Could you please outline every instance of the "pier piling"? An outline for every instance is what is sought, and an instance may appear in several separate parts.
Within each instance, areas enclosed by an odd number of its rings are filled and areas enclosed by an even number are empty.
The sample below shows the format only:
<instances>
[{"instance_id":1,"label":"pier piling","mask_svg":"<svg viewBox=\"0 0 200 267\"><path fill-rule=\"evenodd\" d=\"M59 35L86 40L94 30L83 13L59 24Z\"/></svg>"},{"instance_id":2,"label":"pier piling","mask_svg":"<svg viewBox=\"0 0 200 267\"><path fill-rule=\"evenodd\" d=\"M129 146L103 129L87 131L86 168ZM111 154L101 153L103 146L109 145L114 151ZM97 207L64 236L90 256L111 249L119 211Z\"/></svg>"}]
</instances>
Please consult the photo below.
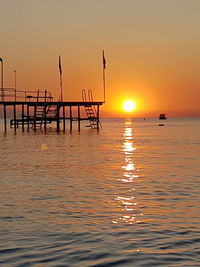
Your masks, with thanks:
<instances>
[{"instance_id":1,"label":"pier piling","mask_svg":"<svg viewBox=\"0 0 200 267\"><path fill-rule=\"evenodd\" d=\"M25 116L24 111L24 104L22 104L22 131L24 131L24 114Z\"/></svg>"},{"instance_id":2,"label":"pier piling","mask_svg":"<svg viewBox=\"0 0 200 267\"><path fill-rule=\"evenodd\" d=\"M70 133L72 130L72 106L70 106Z\"/></svg>"},{"instance_id":3,"label":"pier piling","mask_svg":"<svg viewBox=\"0 0 200 267\"><path fill-rule=\"evenodd\" d=\"M78 130L80 133L80 106L78 106Z\"/></svg>"},{"instance_id":4,"label":"pier piling","mask_svg":"<svg viewBox=\"0 0 200 267\"><path fill-rule=\"evenodd\" d=\"M57 132L61 131L60 130L60 107L58 103L57 106L57 116L56 120L57 124Z\"/></svg>"},{"instance_id":5,"label":"pier piling","mask_svg":"<svg viewBox=\"0 0 200 267\"><path fill-rule=\"evenodd\" d=\"M7 123L6 118L7 120L6 115L6 106L4 103L4 132L8 131L7 130Z\"/></svg>"},{"instance_id":6,"label":"pier piling","mask_svg":"<svg viewBox=\"0 0 200 267\"><path fill-rule=\"evenodd\" d=\"M69 122L69 129L72 133L73 126L73 122L77 122L77 129L80 133L81 127L81 121L88 121L91 128L99 130L100 123L99 120L99 109L103 102L96 102L92 100L88 101L69 102L61 101L53 101L53 97L46 90L42 97L42 91L19 91L13 90L13 100L7 99L6 89L4 89L4 97L0 103L3 108L4 127L4 131L7 132L7 107L11 108L11 113L10 126L13 127L16 133L17 128L21 127L23 132L27 127L27 132L29 132L30 128L34 130L41 129L47 130L47 125L55 123L56 127L56 131L58 132L62 129L64 133L67 127L66 120L70 121ZM25 94L19 99L18 94L22 92ZM12 94L12 89L8 89L8 95Z\"/></svg>"},{"instance_id":7,"label":"pier piling","mask_svg":"<svg viewBox=\"0 0 200 267\"><path fill-rule=\"evenodd\" d=\"M16 117L16 106L14 103L13 107L14 115L14 131L16 131L17 124Z\"/></svg>"},{"instance_id":8,"label":"pier piling","mask_svg":"<svg viewBox=\"0 0 200 267\"><path fill-rule=\"evenodd\" d=\"M65 126L66 128L65 121L65 106L63 106L63 132L65 132Z\"/></svg>"}]
</instances>

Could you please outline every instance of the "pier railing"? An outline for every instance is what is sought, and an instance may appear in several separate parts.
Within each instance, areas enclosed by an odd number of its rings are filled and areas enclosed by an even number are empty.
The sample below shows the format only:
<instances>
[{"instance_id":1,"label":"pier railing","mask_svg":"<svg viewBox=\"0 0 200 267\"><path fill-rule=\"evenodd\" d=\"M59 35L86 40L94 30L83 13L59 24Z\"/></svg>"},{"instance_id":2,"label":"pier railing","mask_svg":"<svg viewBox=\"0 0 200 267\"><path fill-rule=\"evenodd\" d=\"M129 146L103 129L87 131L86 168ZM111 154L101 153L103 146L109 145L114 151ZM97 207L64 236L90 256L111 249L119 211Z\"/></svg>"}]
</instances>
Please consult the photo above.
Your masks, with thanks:
<instances>
[{"instance_id":1,"label":"pier railing","mask_svg":"<svg viewBox=\"0 0 200 267\"><path fill-rule=\"evenodd\" d=\"M35 101L33 102L46 102L53 101L53 97L51 96L51 92L50 92L46 90L24 91L26 90L17 90L14 88L4 88L3 91L1 89L0 94L0 102L16 102L20 101L29 102Z\"/></svg>"}]
</instances>

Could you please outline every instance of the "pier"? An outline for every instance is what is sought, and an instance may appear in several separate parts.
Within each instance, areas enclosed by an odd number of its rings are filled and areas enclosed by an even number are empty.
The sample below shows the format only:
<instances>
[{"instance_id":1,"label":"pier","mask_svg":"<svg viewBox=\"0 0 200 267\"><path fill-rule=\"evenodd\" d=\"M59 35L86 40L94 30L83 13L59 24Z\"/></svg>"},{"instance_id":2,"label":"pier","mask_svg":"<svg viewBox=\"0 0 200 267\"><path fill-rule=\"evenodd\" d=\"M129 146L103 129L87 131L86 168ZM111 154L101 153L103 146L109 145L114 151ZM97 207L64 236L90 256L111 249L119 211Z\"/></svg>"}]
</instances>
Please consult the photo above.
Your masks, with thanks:
<instances>
[{"instance_id":1,"label":"pier","mask_svg":"<svg viewBox=\"0 0 200 267\"><path fill-rule=\"evenodd\" d=\"M5 133L7 130L7 118L8 110L9 108L10 126L16 131L20 126L23 132L26 127L28 132L31 129L35 131L38 129L46 131L49 124L56 123L56 131L58 132L61 130L65 131L67 127L67 121L69 121L69 130L72 131L73 127L73 122L77 122L78 132L81 128L81 121L88 121L88 127L98 130L101 126L100 119L100 107L105 101L105 76L106 62L103 49L102 53L103 65L103 91L104 101L94 101L93 98L92 90L82 90L82 101L76 101L72 102L63 100L62 74L61 57L59 56L60 89L60 95L59 100L55 101L50 91L44 90L29 91L17 90L16 87L16 70L14 70L15 78L15 88L5 88L3 82L3 59L0 57L1 68L0 109L3 109L4 131Z\"/></svg>"},{"instance_id":2,"label":"pier","mask_svg":"<svg viewBox=\"0 0 200 267\"><path fill-rule=\"evenodd\" d=\"M15 130L20 127L24 132L26 128L28 132L30 130L36 131L40 129L46 131L49 125L50 125L54 122L56 125L56 132L68 130L72 131L74 122L76 122L78 131L80 131L82 121L88 121L88 127L98 130L101 126L100 119L100 106L105 102L101 101L93 101L92 92L90 89L87 93L85 89L82 90L82 101L72 102L57 100L59 101L54 100L50 92L46 90L28 91L22 91L11 88L4 88L1 90L0 101L0 107L3 112L3 118L4 122L3 124L4 132L7 132L8 122L8 109L9 111L9 126Z\"/></svg>"}]
</instances>

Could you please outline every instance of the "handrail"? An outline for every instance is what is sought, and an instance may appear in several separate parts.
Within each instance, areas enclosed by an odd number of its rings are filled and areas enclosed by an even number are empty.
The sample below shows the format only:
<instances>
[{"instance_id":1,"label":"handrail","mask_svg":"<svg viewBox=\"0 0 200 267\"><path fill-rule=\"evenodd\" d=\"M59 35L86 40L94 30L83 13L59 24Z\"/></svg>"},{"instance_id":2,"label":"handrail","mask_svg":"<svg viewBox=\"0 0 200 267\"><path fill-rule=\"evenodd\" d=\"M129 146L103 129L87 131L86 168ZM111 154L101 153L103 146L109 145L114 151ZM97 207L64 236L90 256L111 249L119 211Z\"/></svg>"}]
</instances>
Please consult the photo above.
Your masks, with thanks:
<instances>
[{"instance_id":1,"label":"handrail","mask_svg":"<svg viewBox=\"0 0 200 267\"><path fill-rule=\"evenodd\" d=\"M3 93L4 98L4 102L7 101L12 101L16 102L17 101L21 101L23 98L25 102L28 101L30 102L32 98L33 99L37 99L37 101L44 100L45 102L48 101L52 101L53 99L52 95L51 97L51 92L46 90L42 91L39 90L35 91L16 90L15 88L5 88L3 89L4 95ZM0 93L0 98L1 96L1 91Z\"/></svg>"},{"instance_id":2,"label":"handrail","mask_svg":"<svg viewBox=\"0 0 200 267\"><path fill-rule=\"evenodd\" d=\"M88 96L89 102L93 102L93 94L91 89L89 89L88 92Z\"/></svg>"},{"instance_id":3,"label":"handrail","mask_svg":"<svg viewBox=\"0 0 200 267\"><path fill-rule=\"evenodd\" d=\"M93 94L91 89L87 90L89 91L87 93L85 89L83 89L82 92L82 98L83 102L88 102L93 102ZM88 97L88 101L87 101L87 97Z\"/></svg>"},{"instance_id":4,"label":"handrail","mask_svg":"<svg viewBox=\"0 0 200 267\"><path fill-rule=\"evenodd\" d=\"M87 102L86 90L84 88L82 91L82 98L83 102Z\"/></svg>"}]
</instances>

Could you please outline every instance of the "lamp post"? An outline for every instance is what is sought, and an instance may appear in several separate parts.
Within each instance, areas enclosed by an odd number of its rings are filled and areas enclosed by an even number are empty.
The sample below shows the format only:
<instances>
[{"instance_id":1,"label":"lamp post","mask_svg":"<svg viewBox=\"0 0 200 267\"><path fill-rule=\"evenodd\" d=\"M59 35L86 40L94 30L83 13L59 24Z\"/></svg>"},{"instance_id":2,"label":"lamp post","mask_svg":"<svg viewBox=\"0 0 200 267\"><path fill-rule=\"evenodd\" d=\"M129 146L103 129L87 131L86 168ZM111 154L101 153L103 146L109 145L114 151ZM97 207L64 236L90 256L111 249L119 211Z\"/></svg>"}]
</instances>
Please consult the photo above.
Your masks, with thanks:
<instances>
[{"instance_id":1,"label":"lamp post","mask_svg":"<svg viewBox=\"0 0 200 267\"><path fill-rule=\"evenodd\" d=\"M17 79L16 74L16 70L14 70L14 75L15 87L14 86L15 90L17 89L17 85L16 80L17 82L16 77Z\"/></svg>"},{"instance_id":2,"label":"lamp post","mask_svg":"<svg viewBox=\"0 0 200 267\"><path fill-rule=\"evenodd\" d=\"M3 82L3 60L4 59L0 58L1 64L1 100L3 103L4 99L4 95Z\"/></svg>"},{"instance_id":3,"label":"lamp post","mask_svg":"<svg viewBox=\"0 0 200 267\"><path fill-rule=\"evenodd\" d=\"M14 86L15 90L15 102L16 100L16 91L17 87L16 78L16 70L14 70L14 75L15 87Z\"/></svg>"}]
</instances>

